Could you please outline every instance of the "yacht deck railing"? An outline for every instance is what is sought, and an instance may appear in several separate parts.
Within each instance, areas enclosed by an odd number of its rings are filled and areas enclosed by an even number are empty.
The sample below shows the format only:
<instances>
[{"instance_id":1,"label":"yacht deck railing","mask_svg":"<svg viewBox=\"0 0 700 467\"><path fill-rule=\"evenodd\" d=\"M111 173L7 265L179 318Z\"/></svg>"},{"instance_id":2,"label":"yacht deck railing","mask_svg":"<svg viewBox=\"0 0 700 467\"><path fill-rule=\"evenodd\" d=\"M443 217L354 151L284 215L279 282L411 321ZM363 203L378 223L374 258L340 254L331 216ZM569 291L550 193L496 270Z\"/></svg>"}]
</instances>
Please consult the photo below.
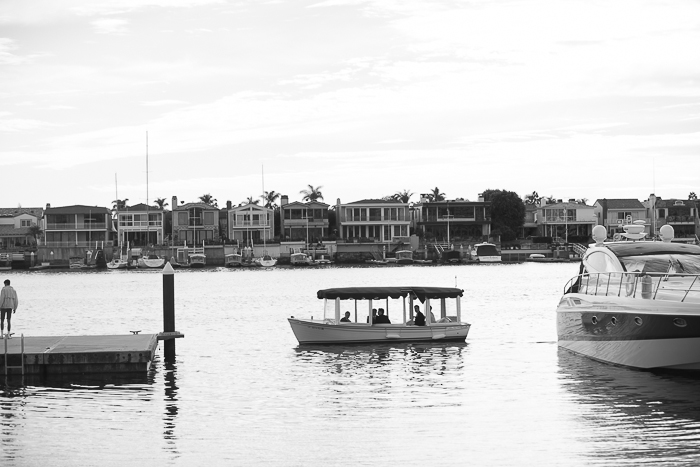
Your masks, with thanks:
<instances>
[{"instance_id":1,"label":"yacht deck railing","mask_svg":"<svg viewBox=\"0 0 700 467\"><path fill-rule=\"evenodd\" d=\"M662 273L617 272L610 273L582 274L574 277L568 281L564 289L565 293L577 293L595 296L611 296L685 302L686 300L694 302L700 302L700 274Z\"/></svg>"}]
</instances>

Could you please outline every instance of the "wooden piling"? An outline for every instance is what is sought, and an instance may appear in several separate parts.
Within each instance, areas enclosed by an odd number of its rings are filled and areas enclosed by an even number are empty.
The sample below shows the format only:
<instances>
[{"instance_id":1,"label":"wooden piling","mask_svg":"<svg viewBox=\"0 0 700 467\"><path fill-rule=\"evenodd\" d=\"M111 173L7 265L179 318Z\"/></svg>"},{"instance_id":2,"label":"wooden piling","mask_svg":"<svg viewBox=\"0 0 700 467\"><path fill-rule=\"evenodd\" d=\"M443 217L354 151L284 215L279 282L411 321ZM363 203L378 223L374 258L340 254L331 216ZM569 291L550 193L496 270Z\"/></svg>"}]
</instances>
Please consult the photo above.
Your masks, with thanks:
<instances>
[{"instance_id":1,"label":"wooden piling","mask_svg":"<svg viewBox=\"0 0 700 467\"><path fill-rule=\"evenodd\" d=\"M175 333L175 317L174 294L174 270L169 261L165 266L163 270L163 329L164 333ZM175 338L164 340L164 357L166 363L174 363L176 354L175 349Z\"/></svg>"}]
</instances>

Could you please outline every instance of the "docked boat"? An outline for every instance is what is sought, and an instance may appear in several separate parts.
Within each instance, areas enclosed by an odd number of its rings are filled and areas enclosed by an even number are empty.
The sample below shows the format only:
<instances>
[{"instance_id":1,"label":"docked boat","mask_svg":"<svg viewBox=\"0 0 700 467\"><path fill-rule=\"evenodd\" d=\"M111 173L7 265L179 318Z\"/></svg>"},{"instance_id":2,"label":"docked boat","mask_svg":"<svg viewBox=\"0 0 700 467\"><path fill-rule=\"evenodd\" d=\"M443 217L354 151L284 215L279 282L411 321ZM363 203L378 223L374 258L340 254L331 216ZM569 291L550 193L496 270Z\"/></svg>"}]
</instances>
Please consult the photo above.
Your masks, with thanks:
<instances>
[{"instance_id":1,"label":"docked boat","mask_svg":"<svg viewBox=\"0 0 700 467\"><path fill-rule=\"evenodd\" d=\"M323 344L383 342L422 342L465 341L471 325L462 321L460 300L464 290L456 288L426 287L358 287L356 288L336 288L317 291L317 297L323 300L323 319L312 319L288 318L291 328L300 344ZM432 312L425 313L425 325L414 325L414 306L420 306L418 302L423 305L423 311L432 309L431 303L435 303L440 310L440 317L436 322L432 317ZM384 307L388 320L396 323L376 323L376 317L369 311L374 308ZM360 307L365 310L358 315L358 301L364 301L367 305ZM343 302L349 303L347 309ZM354 315L349 309L354 309Z\"/></svg>"},{"instance_id":2,"label":"docked boat","mask_svg":"<svg viewBox=\"0 0 700 467\"><path fill-rule=\"evenodd\" d=\"M259 258L256 258L255 261L259 266L268 268L271 267L275 266L277 262L277 259L271 257L267 252L268 251L264 251L263 256Z\"/></svg>"},{"instance_id":3,"label":"docked boat","mask_svg":"<svg viewBox=\"0 0 700 467\"><path fill-rule=\"evenodd\" d=\"M188 257L188 261L189 267L194 268L203 268L206 264L206 256L204 253L203 248L199 249L194 247L193 250Z\"/></svg>"},{"instance_id":4,"label":"docked boat","mask_svg":"<svg viewBox=\"0 0 700 467\"><path fill-rule=\"evenodd\" d=\"M398 250L400 251L396 251L395 255L396 263L399 264L413 264L414 261L413 256L413 251L409 250Z\"/></svg>"},{"instance_id":5,"label":"docked boat","mask_svg":"<svg viewBox=\"0 0 700 467\"><path fill-rule=\"evenodd\" d=\"M237 248L233 252L225 255L224 262L225 267L241 267L242 263L242 256Z\"/></svg>"},{"instance_id":6,"label":"docked boat","mask_svg":"<svg viewBox=\"0 0 700 467\"><path fill-rule=\"evenodd\" d=\"M159 256L152 251L142 251L137 261L138 267L141 268L160 268L164 267L165 263L165 259Z\"/></svg>"},{"instance_id":7,"label":"docked boat","mask_svg":"<svg viewBox=\"0 0 700 467\"><path fill-rule=\"evenodd\" d=\"M449 264L459 264L462 260L461 256L460 251L456 250L441 250L440 260L442 263Z\"/></svg>"},{"instance_id":8,"label":"docked boat","mask_svg":"<svg viewBox=\"0 0 700 467\"><path fill-rule=\"evenodd\" d=\"M12 268L12 255L8 253L0 253L0 270L11 270Z\"/></svg>"},{"instance_id":9,"label":"docked boat","mask_svg":"<svg viewBox=\"0 0 700 467\"><path fill-rule=\"evenodd\" d=\"M290 264L293 266L307 266L311 264L311 260L309 256L305 253L301 252L301 250L297 248L294 248L290 256Z\"/></svg>"},{"instance_id":10,"label":"docked boat","mask_svg":"<svg viewBox=\"0 0 700 467\"><path fill-rule=\"evenodd\" d=\"M107 268L110 269L114 270L119 269L128 269L129 267L129 262L120 258L121 257L114 257L112 260L106 263Z\"/></svg>"},{"instance_id":11,"label":"docked boat","mask_svg":"<svg viewBox=\"0 0 700 467\"><path fill-rule=\"evenodd\" d=\"M489 243L478 243L473 246L472 250L471 255L473 259L479 262L501 262L501 256L497 249L495 244Z\"/></svg>"},{"instance_id":12,"label":"docked boat","mask_svg":"<svg viewBox=\"0 0 700 467\"><path fill-rule=\"evenodd\" d=\"M644 369L700 370L700 246L671 242L674 235L672 226L665 225L660 229L661 241L644 241L643 225L629 224L622 235L627 241L606 242L606 229L602 226L593 227L594 244L590 245L582 258L580 273L567 283L557 309L558 346L606 363Z\"/></svg>"}]
</instances>

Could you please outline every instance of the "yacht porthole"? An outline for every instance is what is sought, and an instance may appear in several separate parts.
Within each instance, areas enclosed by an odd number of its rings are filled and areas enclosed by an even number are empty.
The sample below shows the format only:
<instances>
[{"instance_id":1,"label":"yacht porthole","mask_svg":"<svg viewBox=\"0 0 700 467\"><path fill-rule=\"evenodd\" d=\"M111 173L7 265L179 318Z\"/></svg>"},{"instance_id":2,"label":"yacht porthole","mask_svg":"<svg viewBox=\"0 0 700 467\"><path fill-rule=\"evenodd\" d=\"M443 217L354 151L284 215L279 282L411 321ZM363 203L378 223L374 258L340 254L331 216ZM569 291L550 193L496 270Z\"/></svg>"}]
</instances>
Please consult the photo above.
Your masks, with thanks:
<instances>
[{"instance_id":1,"label":"yacht porthole","mask_svg":"<svg viewBox=\"0 0 700 467\"><path fill-rule=\"evenodd\" d=\"M598 320L596 316L593 316L591 319L592 324L597 324Z\"/></svg>"},{"instance_id":2,"label":"yacht porthole","mask_svg":"<svg viewBox=\"0 0 700 467\"><path fill-rule=\"evenodd\" d=\"M638 317L634 317L636 318L634 320L637 325L641 326L643 323L643 322L642 318Z\"/></svg>"},{"instance_id":3,"label":"yacht porthole","mask_svg":"<svg viewBox=\"0 0 700 467\"><path fill-rule=\"evenodd\" d=\"M617 321L616 317L612 317L611 319L611 323L614 325L618 324L617 323Z\"/></svg>"},{"instance_id":4,"label":"yacht porthole","mask_svg":"<svg viewBox=\"0 0 700 467\"><path fill-rule=\"evenodd\" d=\"M675 318L673 321L674 325L678 326L679 327L685 327L687 324L685 320L681 318Z\"/></svg>"}]
</instances>

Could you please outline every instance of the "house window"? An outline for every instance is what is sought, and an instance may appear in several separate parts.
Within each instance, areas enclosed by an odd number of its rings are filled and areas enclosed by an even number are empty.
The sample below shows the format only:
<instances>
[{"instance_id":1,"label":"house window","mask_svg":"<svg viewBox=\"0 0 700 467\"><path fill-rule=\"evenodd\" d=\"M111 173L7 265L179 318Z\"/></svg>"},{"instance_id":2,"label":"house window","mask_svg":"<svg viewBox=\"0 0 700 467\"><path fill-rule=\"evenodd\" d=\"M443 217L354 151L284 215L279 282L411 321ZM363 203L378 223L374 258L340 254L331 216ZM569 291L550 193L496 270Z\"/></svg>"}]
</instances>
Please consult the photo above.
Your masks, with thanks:
<instances>
[{"instance_id":1,"label":"house window","mask_svg":"<svg viewBox=\"0 0 700 467\"><path fill-rule=\"evenodd\" d=\"M204 225L214 225L214 213L212 212L205 212L203 213L204 217Z\"/></svg>"},{"instance_id":2,"label":"house window","mask_svg":"<svg viewBox=\"0 0 700 467\"><path fill-rule=\"evenodd\" d=\"M188 213L186 212L179 212L178 215L178 225L185 226L189 225L188 224Z\"/></svg>"},{"instance_id":3,"label":"house window","mask_svg":"<svg viewBox=\"0 0 700 467\"><path fill-rule=\"evenodd\" d=\"M29 227L33 224L32 223L30 219L24 219L20 220L20 226L23 227Z\"/></svg>"},{"instance_id":4,"label":"house window","mask_svg":"<svg viewBox=\"0 0 700 467\"><path fill-rule=\"evenodd\" d=\"M621 211L617 213L617 219L619 220L623 220L627 219L627 217L631 218L632 217L632 213L630 212L625 212Z\"/></svg>"}]
</instances>

